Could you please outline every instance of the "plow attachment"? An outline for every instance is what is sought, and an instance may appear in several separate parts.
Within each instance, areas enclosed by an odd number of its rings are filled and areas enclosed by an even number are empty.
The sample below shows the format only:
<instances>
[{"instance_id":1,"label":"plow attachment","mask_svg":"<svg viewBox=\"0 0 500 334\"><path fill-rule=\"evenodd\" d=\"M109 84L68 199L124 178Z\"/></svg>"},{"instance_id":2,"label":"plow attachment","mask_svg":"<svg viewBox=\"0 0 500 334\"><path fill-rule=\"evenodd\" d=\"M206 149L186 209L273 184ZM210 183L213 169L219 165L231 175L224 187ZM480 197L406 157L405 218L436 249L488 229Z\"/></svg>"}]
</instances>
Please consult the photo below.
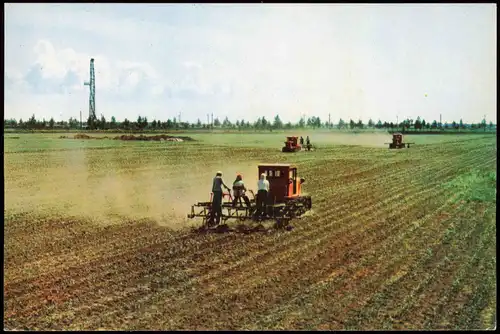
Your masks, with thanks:
<instances>
[{"instance_id":1,"label":"plow attachment","mask_svg":"<svg viewBox=\"0 0 500 334\"><path fill-rule=\"evenodd\" d=\"M224 193L221 209L220 221L217 224L215 213L212 209L212 202L199 202L191 206L191 212L187 218L202 218L204 227L209 228L214 227L220 224L225 224L229 221L245 221L249 220L257 222L268 220L274 220L277 227L283 227L287 225L291 219L301 216L310 209L312 205L310 196L302 196L288 199L283 203L277 203L265 204L262 212L257 212L257 205L254 193L249 191L252 196L249 196L249 207L242 199L233 206L233 198L230 193Z\"/></svg>"}]
</instances>

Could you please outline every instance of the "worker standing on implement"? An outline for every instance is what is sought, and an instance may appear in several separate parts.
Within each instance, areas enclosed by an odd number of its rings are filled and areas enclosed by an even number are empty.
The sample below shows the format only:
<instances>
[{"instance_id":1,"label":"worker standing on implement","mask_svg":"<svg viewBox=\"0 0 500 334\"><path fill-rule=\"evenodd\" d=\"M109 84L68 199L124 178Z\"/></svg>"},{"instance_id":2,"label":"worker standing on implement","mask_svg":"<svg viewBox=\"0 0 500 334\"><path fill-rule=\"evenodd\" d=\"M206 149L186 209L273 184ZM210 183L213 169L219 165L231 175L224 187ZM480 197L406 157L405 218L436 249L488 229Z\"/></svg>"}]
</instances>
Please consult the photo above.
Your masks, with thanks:
<instances>
[{"instance_id":1,"label":"worker standing on implement","mask_svg":"<svg viewBox=\"0 0 500 334\"><path fill-rule=\"evenodd\" d=\"M269 182L266 178L266 174L262 173L258 182L258 186L257 201L256 215L262 215L262 216L266 214L265 210L266 208L267 201L269 189Z\"/></svg>"},{"instance_id":2,"label":"worker standing on implement","mask_svg":"<svg viewBox=\"0 0 500 334\"><path fill-rule=\"evenodd\" d=\"M310 150L311 146L309 136L307 136L306 139L306 146L308 151Z\"/></svg>"},{"instance_id":3,"label":"worker standing on implement","mask_svg":"<svg viewBox=\"0 0 500 334\"><path fill-rule=\"evenodd\" d=\"M233 195L234 197L232 205L235 207L238 201L242 198L243 198L246 204L249 209L251 207L249 198L247 197L245 193L247 189L246 188L242 179L242 175L238 174L233 184Z\"/></svg>"},{"instance_id":4,"label":"worker standing on implement","mask_svg":"<svg viewBox=\"0 0 500 334\"><path fill-rule=\"evenodd\" d=\"M212 223L215 217L215 224L219 224L222 214L222 202L223 196L222 185L229 191L230 190L224 183L222 179L222 172L218 171L213 181L212 194L213 192L212 205Z\"/></svg>"},{"instance_id":5,"label":"worker standing on implement","mask_svg":"<svg viewBox=\"0 0 500 334\"><path fill-rule=\"evenodd\" d=\"M304 144L304 140L302 136L300 138L300 145L303 146Z\"/></svg>"}]
</instances>

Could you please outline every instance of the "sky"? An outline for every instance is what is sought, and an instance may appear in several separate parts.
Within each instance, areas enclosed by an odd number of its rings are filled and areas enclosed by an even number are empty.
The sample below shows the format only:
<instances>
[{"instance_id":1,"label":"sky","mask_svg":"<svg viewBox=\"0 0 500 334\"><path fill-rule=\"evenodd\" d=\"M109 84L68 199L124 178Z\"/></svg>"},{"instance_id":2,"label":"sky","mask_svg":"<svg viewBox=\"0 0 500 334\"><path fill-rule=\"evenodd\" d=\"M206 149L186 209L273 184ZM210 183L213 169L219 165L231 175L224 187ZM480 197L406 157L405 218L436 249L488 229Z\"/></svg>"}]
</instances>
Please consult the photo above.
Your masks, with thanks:
<instances>
[{"instance_id":1,"label":"sky","mask_svg":"<svg viewBox=\"0 0 500 334\"><path fill-rule=\"evenodd\" d=\"M88 86L90 57L95 59L96 117L136 120L139 115L162 121L181 116L181 121L207 121L207 113L221 119L254 121L264 115L269 121L278 114L284 122L297 122L301 116L315 116L336 123L339 119L395 121L419 116L427 121L438 120L441 113L443 121L480 122L483 117L496 123L496 22L496 4L168 4L20 4L5 4L5 98L4 102L5 118L27 119L33 114L39 119L67 120L71 117L78 118L81 110L85 120L88 116Z\"/></svg>"}]
</instances>

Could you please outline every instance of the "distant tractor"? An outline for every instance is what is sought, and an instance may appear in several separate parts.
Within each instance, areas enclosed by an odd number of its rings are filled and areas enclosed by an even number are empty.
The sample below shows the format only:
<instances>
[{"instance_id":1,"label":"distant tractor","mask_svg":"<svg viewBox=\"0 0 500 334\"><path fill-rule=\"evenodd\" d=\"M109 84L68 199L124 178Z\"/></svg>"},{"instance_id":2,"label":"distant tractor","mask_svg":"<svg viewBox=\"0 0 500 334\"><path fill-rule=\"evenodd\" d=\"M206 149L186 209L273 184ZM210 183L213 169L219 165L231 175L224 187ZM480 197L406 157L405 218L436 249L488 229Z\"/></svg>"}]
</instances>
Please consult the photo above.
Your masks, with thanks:
<instances>
[{"instance_id":1,"label":"distant tractor","mask_svg":"<svg viewBox=\"0 0 500 334\"><path fill-rule=\"evenodd\" d=\"M256 214L256 200L252 191L248 191L252 196L249 207L242 203L238 203L233 207L231 193L225 193L223 197L221 223L225 223L229 219L233 219L242 221L251 219L259 221L268 220L275 220L278 226L282 227L286 226L291 219L301 216L312 208L312 201L311 196L302 195L302 185L305 181L304 178L299 178L297 174L297 167L289 164L259 164L257 177L264 173L269 182L270 188L267 199L265 202L265 214ZM190 215L188 213L188 218L202 217L205 228L214 227L214 219L212 215L211 201L209 202L199 202L192 206ZM201 210L195 211L197 207Z\"/></svg>"},{"instance_id":2,"label":"distant tractor","mask_svg":"<svg viewBox=\"0 0 500 334\"><path fill-rule=\"evenodd\" d=\"M298 141L298 137L294 136L289 136L285 142L285 146L282 148L282 152L296 152L301 150L302 148Z\"/></svg>"},{"instance_id":3,"label":"distant tractor","mask_svg":"<svg viewBox=\"0 0 500 334\"><path fill-rule=\"evenodd\" d=\"M392 143L386 143L384 144L389 144L389 149L398 149L405 148L405 146L408 148L410 148L410 144L416 144L414 143L404 143L403 140L403 135L400 133L395 133L393 134Z\"/></svg>"}]
</instances>

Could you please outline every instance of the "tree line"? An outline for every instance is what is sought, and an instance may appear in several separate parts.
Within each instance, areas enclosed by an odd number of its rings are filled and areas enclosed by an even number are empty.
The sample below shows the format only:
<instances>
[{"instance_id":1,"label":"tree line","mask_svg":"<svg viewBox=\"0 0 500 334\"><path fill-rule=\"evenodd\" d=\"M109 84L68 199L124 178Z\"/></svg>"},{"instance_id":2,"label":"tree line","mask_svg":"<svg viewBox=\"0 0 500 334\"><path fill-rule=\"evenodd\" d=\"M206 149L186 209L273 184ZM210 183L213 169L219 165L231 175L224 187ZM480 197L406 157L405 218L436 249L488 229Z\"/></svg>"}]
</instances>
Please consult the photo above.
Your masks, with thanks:
<instances>
[{"instance_id":1,"label":"tree line","mask_svg":"<svg viewBox=\"0 0 500 334\"><path fill-rule=\"evenodd\" d=\"M52 117L48 122L44 119L38 121L33 114L27 121L12 119L4 119L4 128L9 128L33 130L52 129L80 129L81 127L92 130L140 130L207 129L219 128L226 129L248 129L271 130L305 128L314 128L361 129L369 128L398 130L453 129L457 130L466 128L479 129L486 129L487 125L484 119L479 123L468 124L464 124L461 119L457 122L441 124L435 120L431 122L427 122L419 117L415 120L411 119L406 119L396 124L392 122L383 122L380 120L376 123L370 118L366 125L361 120L355 121L351 119L348 122L341 119L335 124L328 122L322 122L320 118L315 116L307 118L301 118L297 123L286 122L285 124L277 114L272 121L265 118L267 117L260 117L254 122L245 121L244 119L231 122L227 117L221 122L217 117L210 123L202 123L200 119L193 123L187 122L180 122L175 117L166 121L154 120L152 122L148 121L147 117L139 116L136 121L131 121L126 118L122 122L118 122L113 115L109 121L102 115L100 119L94 119L88 118L87 122L83 125L75 118L71 118L67 121L55 121ZM489 122L489 129L493 128L493 123Z\"/></svg>"}]
</instances>

